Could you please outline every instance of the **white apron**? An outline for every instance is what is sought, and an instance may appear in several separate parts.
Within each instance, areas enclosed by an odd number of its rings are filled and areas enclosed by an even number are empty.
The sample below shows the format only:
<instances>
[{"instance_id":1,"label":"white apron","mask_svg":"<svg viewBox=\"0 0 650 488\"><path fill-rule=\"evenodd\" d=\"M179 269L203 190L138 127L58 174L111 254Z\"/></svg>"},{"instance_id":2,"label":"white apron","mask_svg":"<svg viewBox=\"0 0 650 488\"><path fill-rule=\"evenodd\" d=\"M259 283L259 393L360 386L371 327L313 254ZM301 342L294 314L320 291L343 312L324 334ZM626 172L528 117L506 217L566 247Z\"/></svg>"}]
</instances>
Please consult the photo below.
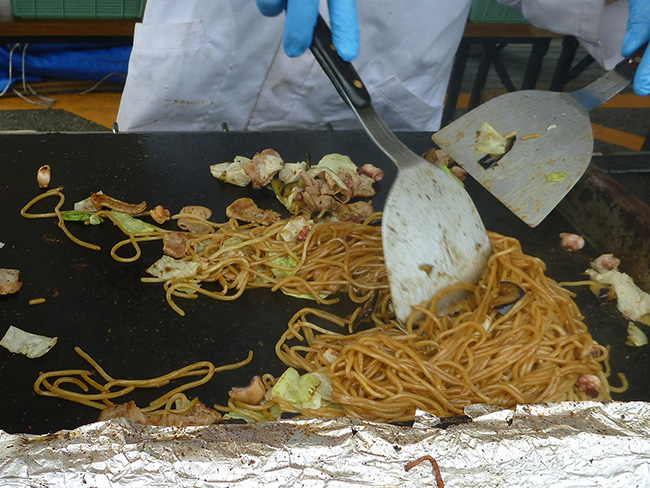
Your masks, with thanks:
<instances>
[{"instance_id":1,"label":"white apron","mask_svg":"<svg viewBox=\"0 0 650 488\"><path fill-rule=\"evenodd\" d=\"M220 130L224 122L232 130L260 131L290 129L325 130L329 124L335 129L359 129L360 125L309 52L297 58L288 58L282 50L283 14L272 18L261 16L253 0L148 0L143 21L136 26L128 75L117 119L119 131L183 131ZM359 57L353 63L368 88L375 108L393 130L436 131L439 127L446 90L454 55L463 33L471 0L357 0L361 38ZM604 0L571 0L583 6L571 13L575 22L565 16L561 26L580 26L581 32L599 33ZM555 11L544 17L545 9L534 10L533 6L556 0L523 0L524 13L532 12L536 23L552 24L558 19ZM593 46L600 46L596 34L586 40ZM327 20L325 0L321 0L321 12ZM500 0L504 3L520 4L522 0Z\"/></svg>"},{"instance_id":2,"label":"white apron","mask_svg":"<svg viewBox=\"0 0 650 488\"><path fill-rule=\"evenodd\" d=\"M224 121L231 130L326 129L328 122L335 129L360 129L359 125L309 51L297 58L287 58L282 49L284 15L271 18L262 16L253 0L148 0L143 23L137 24L127 79L117 120L120 131L187 130L219 130ZM361 37L360 53L354 64L368 88L376 109L394 130L434 130L438 128L454 54L462 36L470 5L470 0L437 1L376 0L358 0ZM320 11L326 17L327 10L324 1Z\"/></svg>"}]
</instances>

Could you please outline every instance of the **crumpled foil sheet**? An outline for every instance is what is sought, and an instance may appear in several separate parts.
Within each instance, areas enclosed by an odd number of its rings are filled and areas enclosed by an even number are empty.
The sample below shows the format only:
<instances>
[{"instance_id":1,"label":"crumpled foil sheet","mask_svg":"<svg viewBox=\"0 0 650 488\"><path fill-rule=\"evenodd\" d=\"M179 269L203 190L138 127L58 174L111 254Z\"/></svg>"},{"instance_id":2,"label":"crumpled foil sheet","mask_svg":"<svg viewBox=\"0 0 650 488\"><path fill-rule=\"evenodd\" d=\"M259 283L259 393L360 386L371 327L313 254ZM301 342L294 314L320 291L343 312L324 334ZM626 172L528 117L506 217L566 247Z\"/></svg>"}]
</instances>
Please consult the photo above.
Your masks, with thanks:
<instances>
[{"instance_id":1,"label":"crumpled foil sheet","mask_svg":"<svg viewBox=\"0 0 650 488\"><path fill-rule=\"evenodd\" d=\"M650 403L641 402L570 403L522 406L515 411L479 406L470 407L466 413L473 420L445 426L445 422L420 411L412 428L348 419L287 420L251 425L231 424L181 428L140 426L121 419L95 423L72 430L45 435L10 434L0 431L0 486L19 487L259 487L407 487L436 486L431 463L423 462L407 472L404 465L423 456L432 456L438 463L446 487L635 487L650 486Z\"/></svg>"}]
</instances>

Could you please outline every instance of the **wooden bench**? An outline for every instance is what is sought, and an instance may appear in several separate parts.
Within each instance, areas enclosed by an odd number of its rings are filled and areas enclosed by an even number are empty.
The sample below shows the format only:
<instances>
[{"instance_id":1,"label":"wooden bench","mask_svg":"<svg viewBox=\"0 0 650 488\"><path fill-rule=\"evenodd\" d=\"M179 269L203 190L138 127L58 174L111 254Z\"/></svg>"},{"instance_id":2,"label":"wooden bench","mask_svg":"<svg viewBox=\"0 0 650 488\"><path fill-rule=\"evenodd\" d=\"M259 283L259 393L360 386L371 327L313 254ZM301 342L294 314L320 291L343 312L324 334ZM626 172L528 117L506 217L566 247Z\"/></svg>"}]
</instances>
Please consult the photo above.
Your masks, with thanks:
<instances>
[{"instance_id":1,"label":"wooden bench","mask_svg":"<svg viewBox=\"0 0 650 488\"><path fill-rule=\"evenodd\" d=\"M86 41L132 43L135 25L140 19L15 19L12 21L0 22L0 41L5 42L63 42L67 41L82 42Z\"/></svg>"},{"instance_id":2,"label":"wooden bench","mask_svg":"<svg viewBox=\"0 0 650 488\"><path fill-rule=\"evenodd\" d=\"M484 88L490 68L493 67L501 82L508 91L513 91L517 90L499 53L509 44L523 44L532 46L519 90L534 89L540 74L544 58L547 53L551 40L562 36L546 30L538 28L526 23L480 23L468 21L464 34L454 59L441 125L445 126L453 120L457 106L466 65L470 55L470 51L473 46L480 46L482 51L476 75L472 85L468 106L469 111L481 103L481 94Z\"/></svg>"}]
</instances>

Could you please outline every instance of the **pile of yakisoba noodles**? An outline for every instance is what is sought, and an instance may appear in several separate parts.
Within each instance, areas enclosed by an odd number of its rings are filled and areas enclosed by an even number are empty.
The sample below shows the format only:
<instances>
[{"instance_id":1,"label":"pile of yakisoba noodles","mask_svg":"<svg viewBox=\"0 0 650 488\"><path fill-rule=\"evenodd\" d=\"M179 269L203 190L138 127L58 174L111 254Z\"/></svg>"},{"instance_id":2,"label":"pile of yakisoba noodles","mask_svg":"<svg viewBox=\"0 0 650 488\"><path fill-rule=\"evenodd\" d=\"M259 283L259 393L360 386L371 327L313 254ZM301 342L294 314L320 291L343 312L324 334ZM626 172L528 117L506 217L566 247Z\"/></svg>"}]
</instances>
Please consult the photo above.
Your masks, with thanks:
<instances>
[{"instance_id":1,"label":"pile of yakisoba noodles","mask_svg":"<svg viewBox=\"0 0 650 488\"><path fill-rule=\"evenodd\" d=\"M277 237L287 221L269 226L239 225L234 221L218 224L205 220L193 238L202 243L195 254L183 259L202 261L202 272L190 279L165 282L168 298L199 293L218 299L236 299L247 288L263 286L297 295L308 295L323 303L332 303L332 293L345 291L360 307L345 319L320 309L305 308L294 315L276 347L277 355L286 365L311 373L325 373L331 382L332 402L317 410L297 409L304 416L349 416L378 421L405 421L411 419L418 408L439 416L459 415L468 404L481 403L512 407L517 404L582 400L609 400L612 393L627 389L625 377L619 374L621 387L609 385L608 349L594 342L570 293L544 274L545 265L540 259L524 254L517 240L493 233L489 234L494 252L478 285L462 284L440 291L429 304L418 307L406 325L397 324L392 311L381 247L381 226L364 223L323 222L314 225L304 242L290 243ZM277 418L277 411L296 411L295 406L275 397L257 406L230 400L228 406L215 408L262 420ZM435 312L442 297L465 289L469 296L448 315L438 316ZM157 235L127 234L129 238L113 248L113 253L127 242L138 248L138 242L159 238ZM510 287L520 291L507 308L501 307ZM267 389L271 389L277 379L267 374L262 378ZM205 282L219 283L221 291L206 291ZM597 387L579 388L578 383L585 378Z\"/></svg>"},{"instance_id":2,"label":"pile of yakisoba noodles","mask_svg":"<svg viewBox=\"0 0 650 488\"><path fill-rule=\"evenodd\" d=\"M191 254L178 260L169 259L179 270L168 278L142 277L143 282L162 282L166 291L167 300L172 308L182 316L186 313L174 302L174 297L195 298L200 294L219 300L234 301L248 288L263 287L297 296L308 295L323 305L339 301L333 294L344 291L355 304L365 302L378 290L387 289L388 285L381 244L381 230L379 225L367 225L373 221L379 222L380 214L371 216L366 223L334 222L315 223L303 241L285 240L283 233L287 228L287 219L267 226L252 224L240 225L234 218L224 223L215 223L193 214L176 214L172 219L185 221L192 232L188 232ZM138 219L111 211L101 210L94 213L95 217L109 218L128 238L112 246L111 256L119 262L136 262L141 255L140 242L163 240L164 234L173 231L149 224L138 226L146 231L130 232L125 225ZM60 226L69 238L82 246L98 250L98 246L75 237L66 225L65 214L61 209L65 199L61 189L53 189L36 197L22 209L21 214L27 218L58 218ZM60 198L53 212L36 214L28 212L36 202L50 196ZM124 247L130 245L136 250L132 256L124 257L117 253ZM206 288L207 283L213 283L216 290Z\"/></svg>"}]
</instances>

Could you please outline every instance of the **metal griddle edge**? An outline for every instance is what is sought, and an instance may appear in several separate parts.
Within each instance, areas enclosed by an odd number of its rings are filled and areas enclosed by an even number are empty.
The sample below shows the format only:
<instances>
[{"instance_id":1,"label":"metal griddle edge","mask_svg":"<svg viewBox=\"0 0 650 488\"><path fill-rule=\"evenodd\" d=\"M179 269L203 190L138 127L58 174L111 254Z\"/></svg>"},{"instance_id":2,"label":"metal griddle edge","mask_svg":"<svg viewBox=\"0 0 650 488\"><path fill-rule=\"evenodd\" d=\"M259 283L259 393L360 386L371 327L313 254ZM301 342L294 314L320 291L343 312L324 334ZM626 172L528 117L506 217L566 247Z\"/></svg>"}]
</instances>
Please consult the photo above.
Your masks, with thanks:
<instances>
[{"instance_id":1,"label":"metal griddle edge","mask_svg":"<svg viewBox=\"0 0 650 488\"><path fill-rule=\"evenodd\" d=\"M23 287L19 294L0 297L0 334L12 325L31 332L59 338L56 347L38 360L0 350L0 429L9 432L43 433L72 428L97 420L98 411L81 405L35 395L32 386L40 371L88 367L73 349L77 345L93 357L114 377L148 378L160 375L195 361L208 360L218 365L243 360L251 349L255 359L243 369L219 374L204 386L191 391L208 405L226 402L229 387L246 384L252 376L266 372L280 374L284 369L272 350L292 314L310 303L266 290L249 290L236 302L218 302L205 298L179 302L187 314L182 318L167 306L161 285L140 283L145 269L161 256L160 244L142 245L143 255L137 263L119 264L110 257L109 248L123 237L111 226L70 226L78 236L102 246L101 252L85 249L71 243L52 220L26 220L19 215L21 207L40 192L35 181L36 170L45 163L52 167L52 186L62 186L66 197L65 208L99 190L128 202L148 201L149 208L159 204L177 212L183 205L203 205L213 209L213 220L224 221L226 205L245 195L256 200L260 206L283 210L270 191L235 187L218 181L211 177L208 165L231 160L236 155L250 156L266 148L276 149L286 161L310 160L316 163L324 154L336 152L350 156L357 164L372 163L384 169L387 178L378 183L374 206L381 209L396 169L360 131L328 131L320 132L226 133L0 134L0 243L0 267L20 268ZM591 260L603 252L626 253L619 256L634 277L650 287L648 259L650 155L641 153L633 155L595 157L592 168L563 202L538 228L530 229L475 182L465 183L488 229L519 238L525 251L546 261L549 275L558 281L579 279ZM600 303L588 291L578 289L576 299L595 339L611 346L612 370L625 372L632 386L619 400L650 400L645 381L650 373L649 346L634 348L625 345L627 321L616 311L614 303ZM559 232L584 232L588 245L580 252L569 254L559 247ZM433 148L430 133L398 133L398 137L418 154ZM354 308L344 299L330 310L346 314ZM150 392L132 398L142 405L158 395ZM28 306L29 298L46 297L45 304ZM50 211L53 200L37 208Z\"/></svg>"}]
</instances>

